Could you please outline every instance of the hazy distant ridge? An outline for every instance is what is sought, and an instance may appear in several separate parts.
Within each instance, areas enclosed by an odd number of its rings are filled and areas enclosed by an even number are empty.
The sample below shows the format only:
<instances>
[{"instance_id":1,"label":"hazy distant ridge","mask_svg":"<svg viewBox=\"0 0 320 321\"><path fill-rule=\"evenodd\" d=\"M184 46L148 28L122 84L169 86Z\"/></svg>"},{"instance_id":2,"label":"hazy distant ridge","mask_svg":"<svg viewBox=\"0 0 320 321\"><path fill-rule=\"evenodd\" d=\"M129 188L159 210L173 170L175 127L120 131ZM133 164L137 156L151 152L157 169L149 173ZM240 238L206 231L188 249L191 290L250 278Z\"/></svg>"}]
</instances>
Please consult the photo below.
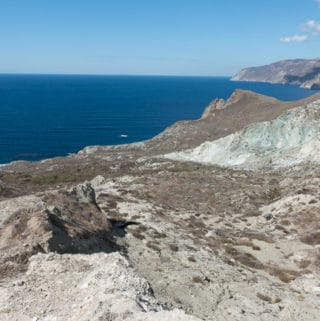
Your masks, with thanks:
<instances>
[{"instance_id":1,"label":"hazy distant ridge","mask_svg":"<svg viewBox=\"0 0 320 321\"><path fill-rule=\"evenodd\" d=\"M312 89L320 89L320 59L312 59L308 60L304 59L297 59L293 60L285 60L274 63L273 64L256 67L251 67L243 69L238 73L232 77L232 80L237 81L252 81L273 83L288 84L298 85L303 88Z\"/></svg>"}]
</instances>

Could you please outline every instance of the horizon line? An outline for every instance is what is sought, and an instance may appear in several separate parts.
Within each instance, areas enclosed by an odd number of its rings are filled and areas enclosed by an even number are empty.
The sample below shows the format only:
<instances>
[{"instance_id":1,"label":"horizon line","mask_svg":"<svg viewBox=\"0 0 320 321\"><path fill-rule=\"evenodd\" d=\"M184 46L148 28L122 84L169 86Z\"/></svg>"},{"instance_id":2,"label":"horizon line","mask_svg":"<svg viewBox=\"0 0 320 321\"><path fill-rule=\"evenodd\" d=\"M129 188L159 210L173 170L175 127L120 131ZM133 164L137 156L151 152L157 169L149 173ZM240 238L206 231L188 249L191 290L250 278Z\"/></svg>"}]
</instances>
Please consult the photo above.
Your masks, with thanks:
<instances>
[{"instance_id":1,"label":"horizon line","mask_svg":"<svg viewBox=\"0 0 320 321\"><path fill-rule=\"evenodd\" d=\"M211 78L215 77L216 78L230 78L233 76L229 75L190 75L160 74L106 74L84 73L41 73L9 72L0 72L0 76L5 75L20 75L41 76L114 76L118 77L122 76L131 77L184 77Z\"/></svg>"}]
</instances>

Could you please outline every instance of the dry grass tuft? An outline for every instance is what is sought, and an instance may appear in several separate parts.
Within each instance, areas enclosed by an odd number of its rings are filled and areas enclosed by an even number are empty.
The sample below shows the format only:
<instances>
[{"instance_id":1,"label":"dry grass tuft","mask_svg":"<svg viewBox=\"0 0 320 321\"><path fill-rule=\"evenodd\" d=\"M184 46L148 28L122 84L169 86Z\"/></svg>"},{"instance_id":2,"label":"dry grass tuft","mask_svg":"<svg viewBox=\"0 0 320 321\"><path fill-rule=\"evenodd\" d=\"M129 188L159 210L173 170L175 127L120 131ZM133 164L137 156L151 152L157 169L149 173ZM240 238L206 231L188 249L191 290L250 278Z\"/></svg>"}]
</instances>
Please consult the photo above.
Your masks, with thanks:
<instances>
[{"instance_id":1,"label":"dry grass tuft","mask_svg":"<svg viewBox=\"0 0 320 321\"><path fill-rule=\"evenodd\" d=\"M269 274L278 277L282 282L286 283L290 283L290 282L295 280L300 274L299 272L293 270L283 269L282 269L278 267L273 267L269 269Z\"/></svg>"},{"instance_id":2,"label":"dry grass tuft","mask_svg":"<svg viewBox=\"0 0 320 321\"><path fill-rule=\"evenodd\" d=\"M233 247L229 246L225 246L225 252L230 255L234 259L240 263L248 267L256 269L264 269L264 266L262 262L261 262L255 257L252 254L248 253L242 252L238 250Z\"/></svg>"}]
</instances>

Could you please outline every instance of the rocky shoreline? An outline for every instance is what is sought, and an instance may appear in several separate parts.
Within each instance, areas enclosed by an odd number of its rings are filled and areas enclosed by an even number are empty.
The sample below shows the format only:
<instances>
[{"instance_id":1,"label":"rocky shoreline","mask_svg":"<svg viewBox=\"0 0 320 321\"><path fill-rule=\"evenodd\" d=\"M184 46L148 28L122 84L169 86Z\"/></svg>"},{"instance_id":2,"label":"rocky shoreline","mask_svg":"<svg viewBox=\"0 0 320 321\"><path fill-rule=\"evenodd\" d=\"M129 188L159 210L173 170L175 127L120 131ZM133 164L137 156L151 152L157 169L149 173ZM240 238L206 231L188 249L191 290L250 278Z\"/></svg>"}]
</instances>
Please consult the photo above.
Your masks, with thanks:
<instances>
[{"instance_id":1,"label":"rocky shoreline","mask_svg":"<svg viewBox=\"0 0 320 321\"><path fill-rule=\"evenodd\" d=\"M73 320L111 321L126 320L233 320L316 320L319 314L320 294L320 195L319 191L320 177L317 157L304 158L296 165L242 167L212 162L203 163L182 159L168 159L163 155L196 150L204 142L216 142L230 135L237 135L237 153L246 150L245 128L264 122L271 122L280 127L295 119L295 124L300 124L298 134L308 134L301 112L313 105L316 111L306 123L314 122L312 137L298 140L294 147L303 148L314 138L319 136L319 94L297 102L283 102L247 91L238 90L226 101L214 100L199 120L177 123L149 141L129 145L88 147L74 155L32 163L20 161L0 168L0 320L36 320L40 321ZM271 136L267 130L265 135L255 135L254 152L259 156ZM272 162L277 160L276 155L284 155L285 149L276 143L273 149L268 149ZM314 152L320 146L315 138Z\"/></svg>"}]
</instances>

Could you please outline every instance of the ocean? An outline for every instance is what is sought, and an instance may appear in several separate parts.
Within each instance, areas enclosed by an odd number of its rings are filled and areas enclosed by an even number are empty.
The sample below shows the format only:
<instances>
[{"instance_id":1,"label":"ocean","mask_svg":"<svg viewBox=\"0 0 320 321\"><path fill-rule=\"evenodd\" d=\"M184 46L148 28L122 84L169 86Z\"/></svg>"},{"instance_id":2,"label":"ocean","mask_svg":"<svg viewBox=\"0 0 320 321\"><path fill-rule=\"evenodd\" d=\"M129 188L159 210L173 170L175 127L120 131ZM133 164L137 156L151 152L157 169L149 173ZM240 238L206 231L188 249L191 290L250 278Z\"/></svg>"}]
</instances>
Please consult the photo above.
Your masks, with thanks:
<instances>
[{"instance_id":1,"label":"ocean","mask_svg":"<svg viewBox=\"0 0 320 321\"><path fill-rule=\"evenodd\" d=\"M260 93L273 96L279 99L290 101L306 97L316 92L293 86L261 83L233 82L227 77L178 77L156 76L95 76L61 75L0 75L0 164L6 163L16 160L26 160L33 161L58 156L62 156L76 152L86 146L93 145L106 145L121 144L142 141L153 137L178 120L189 120L199 118L207 105L215 98L228 98L236 88L251 90Z\"/></svg>"}]
</instances>

